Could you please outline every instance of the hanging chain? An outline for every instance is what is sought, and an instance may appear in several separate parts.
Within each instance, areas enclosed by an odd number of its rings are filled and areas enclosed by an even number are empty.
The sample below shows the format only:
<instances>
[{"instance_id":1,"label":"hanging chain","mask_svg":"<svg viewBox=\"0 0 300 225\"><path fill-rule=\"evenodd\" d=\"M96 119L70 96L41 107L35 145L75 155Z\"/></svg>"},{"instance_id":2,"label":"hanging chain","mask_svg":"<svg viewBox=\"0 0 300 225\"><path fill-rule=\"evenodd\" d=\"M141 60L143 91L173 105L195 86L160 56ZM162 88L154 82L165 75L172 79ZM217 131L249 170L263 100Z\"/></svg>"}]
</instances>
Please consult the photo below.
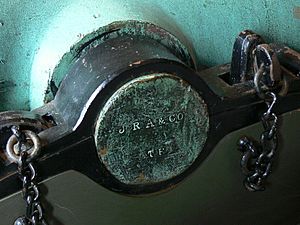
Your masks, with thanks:
<instances>
[{"instance_id":1,"label":"hanging chain","mask_svg":"<svg viewBox=\"0 0 300 225\"><path fill-rule=\"evenodd\" d=\"M272 167L273 160L278 144L277 130L278 120L277 115L273 112L273 108L276 103L277 99L276 94L270 91L265 91L263 88L262 79L265 74L266 76L266 68L263 63L257 71L254 80L255 88L259 97L263 99L267 106L266 112L261 116L261 120L264 130L260 137L260 141L258 142L250 138L245 136L240 139L238 145L240 150L243 154L240 164L243 172L246 176L244 183L247 190L252 191L261 191L265 190L265 185L267 177L270 175Z\"/></svg>"},{"instance_id":2,"label":"hanging chain","mask_svg":"<svg viewBox=\"0 0 300 225\"><path fill-rule=\"evenodd\" d=\"M40 200L40 193L36 179L36 172L35 168L33 164L33 160L39 152L40 148L40 141L38 136L34 132L26 130L21 132L18 126L13 126L11 129L13 134L8 141L6 149L7 149L7 155L10 160L18 164L18 168L19 176L22 182L23 186L22 192L24 201L26 202L26 214L16 219L14 225L48 225L44 217L43 209Z\"/></svg>"}]
</instances>

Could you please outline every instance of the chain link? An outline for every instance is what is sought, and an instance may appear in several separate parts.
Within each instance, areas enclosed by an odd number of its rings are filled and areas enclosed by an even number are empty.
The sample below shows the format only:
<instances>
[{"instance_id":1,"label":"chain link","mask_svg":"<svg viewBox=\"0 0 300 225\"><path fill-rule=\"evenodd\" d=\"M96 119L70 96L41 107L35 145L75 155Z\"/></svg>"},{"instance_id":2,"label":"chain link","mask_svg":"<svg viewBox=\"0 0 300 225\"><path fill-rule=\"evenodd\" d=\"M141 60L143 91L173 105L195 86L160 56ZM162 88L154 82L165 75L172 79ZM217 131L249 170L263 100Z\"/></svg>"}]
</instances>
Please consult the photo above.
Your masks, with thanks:
<instances>
[{"instance_id":1,"label":"chain link","mask_svg":"<svg viewBox=\"0 0 300 225\"><path fill-rule=\"evenodd\" d=\"M22 216L16 219L14 225L47 225L44 215L42 206L40 200L40 193L36 179L37 175L36 170L33 164L30 149L34 147L29 141L24 132L20 131L19 127L13 126L12 129L13 134L17 138L18 142L18 154L19 160L15 161L18 165L18 171L20 179L22 182L23 189L22 190L23 198L26 203L26 212L25 216Z\"/></svg>"},{"instance_id":2,"label":"chain link","mask_svg":"<svg viewBox=\"0 0 300 225\"><path fill-rule=\"evenodd\" d=\"M240 150L243 154L240 164L243 172L246 176L244 181L244 185L248 191L261 191L265 190L265 185L267 177L270 175L272 167L273 161L274 156L278 145L278 137L277 133L278 119L276 115L273 111L273 108L276 103L277 99L276 94L272 92L268 91L263 91L261 80L263 73L265 75L263 63L260 68L257 72L255 76L255 83L258 94L264 101L267 106L266 112L261 116L261 120L264 130L260 137L260 141L258 142L250 138L245 136L240 139L238 145Z\"/></svg>"}]
</instances>

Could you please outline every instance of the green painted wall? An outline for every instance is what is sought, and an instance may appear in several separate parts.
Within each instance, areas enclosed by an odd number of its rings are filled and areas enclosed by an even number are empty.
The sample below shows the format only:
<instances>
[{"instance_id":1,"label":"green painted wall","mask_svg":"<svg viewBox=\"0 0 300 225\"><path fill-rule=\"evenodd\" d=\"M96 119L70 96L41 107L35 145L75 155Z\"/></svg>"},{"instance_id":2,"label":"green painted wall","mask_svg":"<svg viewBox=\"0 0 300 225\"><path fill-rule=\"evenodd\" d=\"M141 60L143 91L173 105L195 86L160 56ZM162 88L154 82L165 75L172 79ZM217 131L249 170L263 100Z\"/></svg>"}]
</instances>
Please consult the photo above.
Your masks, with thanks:
<instances>
[{"instance_id":1,"label":"green painted wall","mask_svg":"<svg viewBox=\"0 0 300 225\"><path fill-rule=\"evenodd\" d=\"M231 51L234 39L241 30L252 29L265 37L269 41L284 43L300 51L300 23L299 14L300 0L248 0L244 1L230 0L191 0L187 1L175 0L66 0L10 0L1 0L0 15L0 95L1 101L0 110L27 109L39 107L43 104L44 94L53 70L65 52L68 52L71 46L77 42L85 35L97 29L114 21L132 19L143 20L152 22L165 28L181 38L184 43L196 52L198 63L212 66L230 61Z\"/></svg>"}]
</instances>

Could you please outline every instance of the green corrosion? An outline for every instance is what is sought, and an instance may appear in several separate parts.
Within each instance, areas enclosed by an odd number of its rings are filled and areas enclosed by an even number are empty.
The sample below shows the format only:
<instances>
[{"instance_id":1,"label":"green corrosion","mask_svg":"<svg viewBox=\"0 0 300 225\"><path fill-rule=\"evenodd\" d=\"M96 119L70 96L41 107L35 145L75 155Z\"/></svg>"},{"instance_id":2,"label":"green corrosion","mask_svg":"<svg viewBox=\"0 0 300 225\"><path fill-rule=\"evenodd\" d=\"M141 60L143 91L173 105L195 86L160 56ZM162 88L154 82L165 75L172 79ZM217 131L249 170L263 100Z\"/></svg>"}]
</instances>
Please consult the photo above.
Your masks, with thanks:
<instances>
[{"instance_id":1,"label":"green corrosion","mask_svg":"<svg viewBox=\"0 0 300 225\"><path fill-rule=\"evenodd\" d=\"M299 51L300 42L299 33L300 28L299 15L300 1L296 0L285 1L279 0L254 0L250 2L231 0L191 0L187 1L175 0L115 0L111 1L103 0L53 0L49 1L31 0L19 0L9 1L1 0L0 15L0 95L1 101L0 110L34 109L43 105L45 101L51 100L53 96L49 91L48 85L57 85L65 75L73 59L72 47L101 28L116 21L138 20L152 23L167 30L179 39L187 48L189 52L195 52L195 64L211 66L230 62L233 44L236 37L241 30L250 29L260 34L269 42L285 43L290 47ZM69 57L62 59L64 55L69 53Z\"/></svg>"},{"instance_id":2,"label":"green corrosion","mask_svg":"<svg viewBox=\"0 0 300 225\"><path fill-rule=\"evenodd\" d=\"M71 66L77 61L79 56L86 53L90 48L94 48L99 45L110 39L128 35L137 36L143 38L147 37L152 39L158 42L170 50L175 49L178 51L178 55L188 66L195 67L192 57L189 52L183 44L173 35L162 28L158 27L153 24L145 22L137 21L119 21L110 24L106 26L101 27L97 30L83 37L80 41L70 48L70 51L65 54L60 61L60 62L55 68L51 77L50 77L43 101L46 103L54 99L55 93L53 93L53 85L56 90L59 86L64 77L68 72Z\"/></svg>"},{"instance_id":3,"label":"green corrosion","mask_svg":"<svg viewBox=\"0 0 300 225\"><path fill-rule=\"evenodd\" d=\"M99 157L101 161L112 175L124 184L149 184L164 181L174 177L182 173L191 166L201 152L205 144L209 127L209 121L207 107L200 95L186 82L176 76L167 74L152 74L137 78L125 84L111 96L104 106L99 115L96 127L95 135L95 139Z\"/></svg>"}]
</instances>

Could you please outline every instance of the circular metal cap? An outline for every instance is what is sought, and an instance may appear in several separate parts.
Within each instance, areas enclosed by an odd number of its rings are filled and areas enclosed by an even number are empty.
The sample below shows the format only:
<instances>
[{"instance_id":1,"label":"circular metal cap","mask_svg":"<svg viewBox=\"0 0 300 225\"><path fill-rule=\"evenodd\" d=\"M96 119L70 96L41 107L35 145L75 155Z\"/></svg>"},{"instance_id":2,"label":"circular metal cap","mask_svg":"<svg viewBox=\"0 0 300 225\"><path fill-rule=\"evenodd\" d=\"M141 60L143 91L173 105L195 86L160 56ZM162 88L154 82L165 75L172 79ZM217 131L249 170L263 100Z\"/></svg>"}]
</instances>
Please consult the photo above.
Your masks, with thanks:
<instances>
[{"instance_id":1,"label":"circular metal cap","mask_svg":"<svg viewBox=\"0 0 300 225\"><path fill-rule=\"evenodd\" d=\"M179 175L192 165L201 152L205 144L209 127L209 119L206 105L199 93L194 90L189 83L174 75L168 74L161 73L142 76L132 80L121 87L111 96L105 104L98 117L95 132L95 139L98 152L99 158L106 168L116 179L125 184L131 185L152 184L168 180Z\"/></svg>"}]
</instances>

